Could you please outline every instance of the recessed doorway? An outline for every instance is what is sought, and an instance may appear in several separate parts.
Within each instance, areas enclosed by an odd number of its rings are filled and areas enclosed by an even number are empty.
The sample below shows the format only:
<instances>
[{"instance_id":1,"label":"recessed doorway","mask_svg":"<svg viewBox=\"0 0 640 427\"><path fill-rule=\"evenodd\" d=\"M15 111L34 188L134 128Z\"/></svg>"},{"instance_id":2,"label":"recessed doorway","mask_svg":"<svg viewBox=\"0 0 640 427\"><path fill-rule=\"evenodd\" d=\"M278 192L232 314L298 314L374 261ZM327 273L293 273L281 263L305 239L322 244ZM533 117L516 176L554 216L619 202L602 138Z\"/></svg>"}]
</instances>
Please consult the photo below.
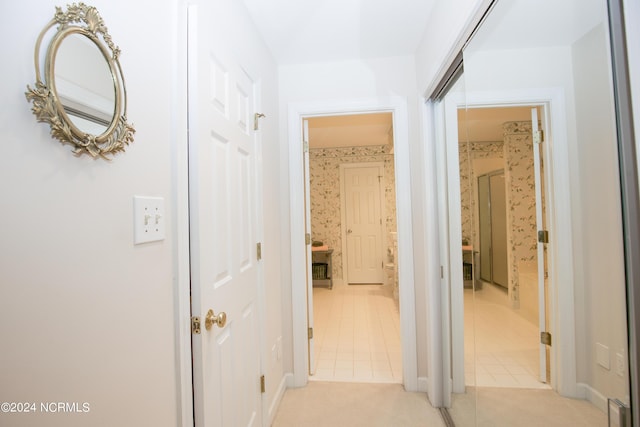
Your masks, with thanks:
<instances>
[{"instance_id":1,"label":"recessed doorway","mask_svg":"<svg viewBox=\"0 0 640 427\"><path fill-rule=\"evenodd\" d=\"M310 363L310 380L365 382L402 382L402 360L396 265L397 243L396 199L392 112L314 117L307 118L309 134L309 203L312 264L313 275L320 268L325 272L328 266L332 286L328 287L313 277L311 307L314 341ZM329 262L318 255L329 253Z\"/></svg>"}]
</instances>

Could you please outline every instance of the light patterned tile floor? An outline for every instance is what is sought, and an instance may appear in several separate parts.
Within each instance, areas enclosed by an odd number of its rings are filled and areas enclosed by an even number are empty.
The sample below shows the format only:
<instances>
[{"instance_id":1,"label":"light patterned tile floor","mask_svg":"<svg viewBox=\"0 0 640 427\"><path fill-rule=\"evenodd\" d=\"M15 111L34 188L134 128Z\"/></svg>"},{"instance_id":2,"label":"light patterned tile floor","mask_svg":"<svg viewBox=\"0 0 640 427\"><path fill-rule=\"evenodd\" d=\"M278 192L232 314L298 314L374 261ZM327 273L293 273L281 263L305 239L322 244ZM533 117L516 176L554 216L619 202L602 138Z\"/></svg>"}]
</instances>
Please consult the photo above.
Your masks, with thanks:
<instances>
[{"instance_id":1,"label":"light patterned tile floor","mask_svg":"<svg viewBox=\"0 0 640 427\"><path fill-rule=\"evenodd\" d=\"M314 288L314 342L315 368L310 380L349 382L381 382L402 383L402 364L398 307L392 296L391 288L386 285L347 285L336 283L332 289L322 288Z\"/></svg>"},{"instance_id":2,"label":"light patterned tile floor","mask_svg":"<svg viewBox=\"0 0 640 427\"><path fill-rule=\"evenodd\" d=\"M470 289L465 289L465 382L468 386L549 389L548 385L539 380L539 335L538 326L530 322L508 307L507 293L490 284L484 284L483 288L473 295Z\"/></svg>"}]
</instances>

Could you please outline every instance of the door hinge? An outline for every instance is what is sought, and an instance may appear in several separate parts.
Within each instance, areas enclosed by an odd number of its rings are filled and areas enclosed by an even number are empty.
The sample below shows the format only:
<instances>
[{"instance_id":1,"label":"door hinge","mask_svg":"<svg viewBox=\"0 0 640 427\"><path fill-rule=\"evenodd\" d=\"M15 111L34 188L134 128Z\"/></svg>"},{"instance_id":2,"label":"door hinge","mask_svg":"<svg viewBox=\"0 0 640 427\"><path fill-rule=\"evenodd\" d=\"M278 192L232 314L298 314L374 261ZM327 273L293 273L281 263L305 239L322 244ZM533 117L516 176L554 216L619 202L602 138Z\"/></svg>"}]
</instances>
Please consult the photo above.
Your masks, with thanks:
<instances>
[{"instance_id":1,"label":"door hinge","mask_svg":"<svg viewBox=\"0 0 640 427\"><path fill-rule=\"evenodd\" d=\"M261 260L262 256L262 249L261 244L259 241L256 246L257 256L257 260Z\"/></svg>"},{"instance_id":2,"label":"door hinge","mask_svg":"<svg viewBox=\"0 0 640 427\"><path fill-rule=\"evenodd\" d=\"M311 237L310 233L306 233L305 236L305 243L306 245L310 245L311 243Z\"/></svg>"},{"instance_id":3,"label":"door hinge","mask_svg":"<svg viewBox=\"0 0 640 427\"><path fill-rule=\"evenodd\" d=\"M265 114L259 113L255 113L254 116L254 130L259 130L259 119L265 117Z\"/></svg>"},{"instance_id":4,"label":"door hinge","mask_svg":"<svg viewBox=\"0 0 640 427\"><path fill-rule=\"evenodd\" d=\"M261 393L265 393L266 391L266 386L265 377L263 374L260 378L260 387Z\"/></svg>"},{"instance_id":5,"label":"door hinge","mask_svg":"<svg viewBox=\"0 0 640 427\"><path fill-rule=\"evenodd\" d=\"M540 336L540 340L541 344L552 346L552 337L551 333L547 332L541 332Z\"/></svg>"},{"instance_id":6,"label":"door hinge","mask_svg":"<svg viewBox=\"0 0 640 427\"><path fill-rule=\"evenodd\" d=\"M308 339L313 339L313 329L314 328L310 327L308 329Z\"/></svg>"},{"instance_id":7,"label":"door hinge","mask_svg":"<svg viewBox=\"0 0 640 427\"><path fill-rule=\"evenodd\" d=\"M303 152L305 153L309 153L309 143L308 141L304 141L303 144Z\"/></svg>"},{"instance_id":8,"label":"door hinge","mask_svg":"<svg viewBox=\"0 0 640 427\"><path fill-rule=\"evenodd\" d=\"M200 317L194 315L191 319L191 326L192 334L201 334L201 324Z\"/></svg>"},{"instance_id":9,"label":"door hinge","mask_svg":"<svg viewBox=\"0 0 640 427\"><path fill-rule=\"evenodd\" d=\"M541 144L543 141L544 143L544 135L543 130L538 130L538 131L533 133L533 142L536 144Z\"/></svg>"},{"instance_id":10,"label":"door hinge","mask_svg":"<svg viewBox=\"0 0 640 427\"><path fill-rule=\"evenodd\" d=\"M549 234L547 230L539 230L538 233L538 242L543 243L549 243Z\"/></svg>"}]
</instances>

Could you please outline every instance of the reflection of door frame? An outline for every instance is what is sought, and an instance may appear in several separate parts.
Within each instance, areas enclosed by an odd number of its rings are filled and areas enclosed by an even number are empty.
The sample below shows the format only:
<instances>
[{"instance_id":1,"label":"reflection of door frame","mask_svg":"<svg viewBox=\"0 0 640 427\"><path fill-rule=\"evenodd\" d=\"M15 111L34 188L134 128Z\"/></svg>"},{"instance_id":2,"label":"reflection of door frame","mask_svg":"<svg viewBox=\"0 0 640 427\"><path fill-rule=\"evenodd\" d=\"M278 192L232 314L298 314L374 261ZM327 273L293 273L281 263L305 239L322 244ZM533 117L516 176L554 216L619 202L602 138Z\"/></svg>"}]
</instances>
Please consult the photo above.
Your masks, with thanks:
<instances>
[{"instance_id":1,"label":"reflection of door frame","mask_svg":"<svg viewBox=\"0 0 640 427\"><path fill-rule=\"evenodd\" d=\"M341 224L343 280L344 284L348 284L350 280L348 276L348 267L346 209L347 205L346 192L346 183L344 179L345 169L362 168L370 168L377 167L382 178L380 182L379 190L380 212L380 218L385 218L384 199L384 163L380 162L371 162L367 163L346 163L340 165L340 185L341 189L340 193L341 203ZM386 232L384 234L384 225L381 221L380 228L380 254L383 261L387 246ZM384 281L384 271L380 271L380 279Z\"/></svg>"},{"instance_id":2,"label":"reflection of door frame","mask_svg":"<svg viewBox=\"0 0 640 427\"><path fill-rule=\"evenodd\" d=\"M306 385L308 381L308 351L307 306L308 302L305 287L299 285L305 283L305 278L304 199L302 161L302 121L304 117L381 112L393 112L394 154L396 181L396 193L398 246L400 325L402 348L403 384L406 391L418 391L417 344L414 276L413 245L410 182L409 128L407 102L405 98L393 96L337 101L320 101L290 104L288 112L289 158L290 236L292 325L293 349L293 376L287 385L298 387Z\"/></svg>"},{"instance_id":3,"label":"reflection of door frame","mask_svg":"<svg viewBox=\"0 0 640 427\"><path fill-rule=\"evenodd\" d=\"M459 184L459 169L457 128L457 109L462 108L483 108L517 106L543 106L548 132L548 137L543 149L549 167L545 169L545 195L550 243L549 248L549 332L553 333L554 344L551 348L551 386L563 396L579 398L582 394L577 383L576 366L573 252L569 176L570 164L567 143L567 124L564 95L560 89L550 88L507 92L487 92L459 94L450 94L451 102L445 102L445 113L447 128L447 139L438 143L445 144L447 183L443 183L439 189L441 200L448 200L448 230L442 230L448 238L448 259L442 260L449 274L448 287L450 292L451 322L451 355L445 354L450 350L444 345L445 359L450 355L452 362L450 376L454 393L464 391L464 331L463 327L464 309L462 290L462 268L453 268L462 264L461 257L460 193Z\"/></svg>"}]
</instances>

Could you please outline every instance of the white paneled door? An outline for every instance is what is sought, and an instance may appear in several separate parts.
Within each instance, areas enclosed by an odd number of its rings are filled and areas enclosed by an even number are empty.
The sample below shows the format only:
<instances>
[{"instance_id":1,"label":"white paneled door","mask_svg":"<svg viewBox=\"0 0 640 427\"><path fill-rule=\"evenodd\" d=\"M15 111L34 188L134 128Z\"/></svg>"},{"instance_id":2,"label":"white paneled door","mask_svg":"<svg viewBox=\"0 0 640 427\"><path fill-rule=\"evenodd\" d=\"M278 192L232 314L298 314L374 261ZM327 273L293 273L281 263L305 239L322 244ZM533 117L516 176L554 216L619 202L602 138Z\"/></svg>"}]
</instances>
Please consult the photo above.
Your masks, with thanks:
<instances>
[{"instance_id":1,"label":"white paneled door","mask_svg":"<svg viewBox=\"0 0 640 427\"><path fill-rule=\"evenodd\" d=\"M363 283L383 283L383 251L381 190L383 177L382 166L372 166L350 165L350 167L343 167L343 187L345 220L347 276L348 283L358 284Z\"/></svg>"},{"instance_id":2,"label":"white paneled door","mask_svg":"<svg viewBox=\"0 0 640 427\"><path fill-rule=\"evenodd\" d=\"M188 7L189 184L192 315L200 317L200 333L192 332L195 425L199 427L262 426L260 327L258 301L259 269L257 251L257 211L259 207L256 180L257 166L254 124L254 83L234 59L215 44L218 39L212 32L216 17L212 8L215 2L202 2Z\"/></svg>"}]
</instances>

